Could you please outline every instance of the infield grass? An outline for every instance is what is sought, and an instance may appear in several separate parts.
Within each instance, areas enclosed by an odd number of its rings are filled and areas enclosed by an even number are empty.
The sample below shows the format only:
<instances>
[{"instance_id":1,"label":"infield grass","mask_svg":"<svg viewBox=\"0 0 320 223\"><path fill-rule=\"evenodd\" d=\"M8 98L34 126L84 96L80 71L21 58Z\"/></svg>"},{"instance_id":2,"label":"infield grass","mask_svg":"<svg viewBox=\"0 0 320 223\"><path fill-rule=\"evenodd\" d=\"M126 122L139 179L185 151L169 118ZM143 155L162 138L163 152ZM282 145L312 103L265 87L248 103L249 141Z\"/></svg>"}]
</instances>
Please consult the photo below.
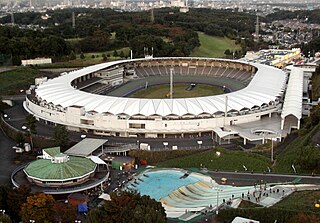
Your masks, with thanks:
<instances>
[{"instance_id":1,"label":"infield grass","mask_svg":"<svg viewBox=\"0 0 320 223\"><path fill-rule=\"evenodd\" d=\"M198 84L191 90L189 91L185 89L188 88L189 84L185 83L183 84L174 84L174 91L173 98L183 98L200 97L205 96L222 94L224 93L222 88L216 86L204 84ZM134 93L129 96L131 98L145 98L156 99L169 98L170 87L169 84L160 84L162 85L157 85L149 87L150 88L140 90Z\"/></svg>"},{"instance_id":2,"label":"infield grass","mask_svg":"<svg viewBox=\"0 0 320 223\"><path fill-rule=\"evenodd\" d=\"M225 57L224 53L227 48L231 51L233 51L241 49L239 45L236 45L234 40L229 39L225 37L216 37L207 35L201 32L198 32L198 34L201 46L194 49L194 50L191 54L191 56L200 57Z\"/></svg>"}]
</instances>

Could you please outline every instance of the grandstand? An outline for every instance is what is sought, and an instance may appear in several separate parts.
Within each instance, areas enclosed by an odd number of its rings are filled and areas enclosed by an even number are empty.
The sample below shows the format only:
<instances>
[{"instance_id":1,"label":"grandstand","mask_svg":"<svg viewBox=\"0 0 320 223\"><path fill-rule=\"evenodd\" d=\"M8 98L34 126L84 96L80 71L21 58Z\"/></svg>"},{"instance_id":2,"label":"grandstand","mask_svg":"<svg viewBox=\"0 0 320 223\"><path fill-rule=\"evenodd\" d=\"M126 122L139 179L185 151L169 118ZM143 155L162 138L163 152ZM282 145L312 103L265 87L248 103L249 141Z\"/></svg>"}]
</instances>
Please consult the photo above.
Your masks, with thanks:
<instances>
[{"instance_id":1,"label":"grandstand","mask_svg":"<svg viewBox=\"0 0 320 223\"><path fill-rule=\"evenodd\" d=\"M47 81L35 86L27 96L24 106L27 111L46 123L53 123L65 125L69 130L90 132L100 135L128 137L159 137L164 138L178 135L182 137L191 133L199 136L203 134L221 137L227 137L231 135L238 135L230 127L262 120L280 112L285 94L287 79L287 74L280 70L266 65L230 60L206 58L144 58L109 62L87 67ZM168 79L172 68L175 79L186 80L197 80L196 83L215 81L222 83L221 80L240 83L243 87L229 93L213 96L191 98L169 99L145 99L124 97L113 94L124 85L127 92L135 91L137 86L144 87L144 80L150 80L155 84ZM133 90L129 87L138 82ZM254 140L262 139L255 136Z\"/></svg>"}]
</instances>

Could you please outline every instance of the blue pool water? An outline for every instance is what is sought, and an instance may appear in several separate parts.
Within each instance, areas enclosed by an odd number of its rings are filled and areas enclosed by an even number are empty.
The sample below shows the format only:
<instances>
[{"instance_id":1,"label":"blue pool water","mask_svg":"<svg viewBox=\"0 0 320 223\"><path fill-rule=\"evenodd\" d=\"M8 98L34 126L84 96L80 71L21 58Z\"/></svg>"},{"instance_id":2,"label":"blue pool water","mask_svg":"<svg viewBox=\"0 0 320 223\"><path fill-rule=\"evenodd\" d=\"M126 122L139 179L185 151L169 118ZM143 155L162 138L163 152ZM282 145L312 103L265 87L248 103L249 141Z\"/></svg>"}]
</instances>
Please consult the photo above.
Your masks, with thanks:
<instances>
[{"instance_id":1,"label":"blue pool water","mask_svg":"<svg viewBox=\"0 0 320 223\"><path fill-rule=\"evenodd\" d=\"M194 183L201 180L195 177L190 176L180 179L184 174L183 172L174 170L161 170L157 171L147 172L143 173L149 177L146 177L141 174L137 177L144 181L136 180L137 184L133 184L136 186L129 185L128 188L136 190L142 195L148 195L153 198L159 201L161 198L166 196L175 190L182 186Z\"/></svg>"}]
</instances>

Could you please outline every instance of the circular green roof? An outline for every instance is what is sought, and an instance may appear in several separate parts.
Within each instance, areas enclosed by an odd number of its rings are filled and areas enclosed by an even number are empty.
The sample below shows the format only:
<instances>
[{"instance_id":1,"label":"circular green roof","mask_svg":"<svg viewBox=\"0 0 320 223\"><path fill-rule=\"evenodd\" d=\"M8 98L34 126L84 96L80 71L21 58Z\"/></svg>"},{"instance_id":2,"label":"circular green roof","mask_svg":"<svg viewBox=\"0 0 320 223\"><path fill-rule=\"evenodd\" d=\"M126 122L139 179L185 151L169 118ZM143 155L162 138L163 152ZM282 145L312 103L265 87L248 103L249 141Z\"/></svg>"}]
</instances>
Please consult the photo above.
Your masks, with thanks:
<instances>
[{"instance_id":1,"label":"circular green roof","mask_svg":"<svg viewBox=\"0 0 320 223\"><path fill-rule=\"evenodd\" d=\"M87 174L95 170L96 165L94 162L87 158L78 157L70 156L68 161L63 163L53 163L48 159L41 159L31 162L24 170L26 174L32 178L36 178L42 180L67 180L71 178L78 178Z\"/></svg>"}]
</instances>

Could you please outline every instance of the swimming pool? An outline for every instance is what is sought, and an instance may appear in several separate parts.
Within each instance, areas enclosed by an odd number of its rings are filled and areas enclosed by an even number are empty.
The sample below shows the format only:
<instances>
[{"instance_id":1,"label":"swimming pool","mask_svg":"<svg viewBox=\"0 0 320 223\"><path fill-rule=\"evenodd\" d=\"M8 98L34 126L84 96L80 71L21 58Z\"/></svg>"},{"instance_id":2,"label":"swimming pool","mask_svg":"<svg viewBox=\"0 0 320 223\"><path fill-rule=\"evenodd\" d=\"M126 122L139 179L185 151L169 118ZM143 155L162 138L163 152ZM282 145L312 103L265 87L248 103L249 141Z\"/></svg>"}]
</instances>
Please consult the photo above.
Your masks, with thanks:
<instances>
[{"instance_id":1,"label":"swimming pool","mask_svg":"<svg viewBox=\"0 0 320 223\"><path fill-rule=\"evenodd\" d=\"M198 181L201 181L201 179L194 176L188 176L183 178L185 172L177 170L159 170L153 171L145 172L139 175L138 178L133 181L128 185L128 189L136 190L142 195L148 195L152 198L156 199L158 202L162 198L168 195L173 191L179 188L179 187L195 183Z\"/></svg>"},{"instance_id":2,"label":"swimming pool","mask_svg":"<svg viewBox=\"0 0 320 223\"><path fill-rule=\"evenodd\" d=\"M142 195L147 195L161 202L165 209L168 217L177 218L185 214L186 211L197 212L209 208L210 210L215 209L222 204L232 200L236 200L255 190L254 187L250 186L235 187L230 185L220 185L214 181L211 177L197 173L188 173L188 176L185 175L186 171L181 169L154 169L143 172L137 176L127 185L127 189L131 190L135 190Z\"/></svg>"}]
</instances>

